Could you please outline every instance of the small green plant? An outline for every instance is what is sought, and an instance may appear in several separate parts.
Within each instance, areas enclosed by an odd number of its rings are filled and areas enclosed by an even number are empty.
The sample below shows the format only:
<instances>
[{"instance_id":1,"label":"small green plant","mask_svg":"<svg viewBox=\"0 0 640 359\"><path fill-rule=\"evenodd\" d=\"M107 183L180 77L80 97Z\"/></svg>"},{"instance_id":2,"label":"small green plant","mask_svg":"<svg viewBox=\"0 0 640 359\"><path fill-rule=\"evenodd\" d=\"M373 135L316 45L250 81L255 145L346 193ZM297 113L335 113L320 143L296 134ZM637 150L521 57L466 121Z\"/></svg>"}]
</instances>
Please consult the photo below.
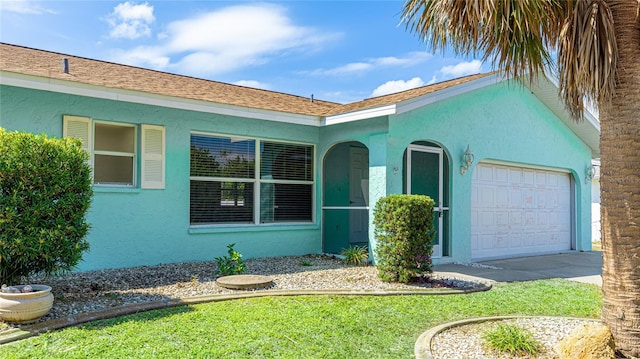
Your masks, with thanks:
<instances>
[{"instance_id":1,"label":"small green plant","mask_svg":"<svg viewBox=\"0 0 640 359\"><path fill-rule=\"evenodd\" d=\"M238 251L234 250L235 243L227 245L228 251L228 256L220 257L215 258L217 264L216 275L219 276L225 276L230 275L241 274L246 272L246 267L245 263L241 260L242 255Z\"/></svg>"},{"instance_id":2,"label":"small green plant","mask_svg":"<svg viewBox=\"0 0 640 359\"><path fill-rule=\"evenodd\" d=\"M487 348L503 353L522 356L527 355L531 355L535 356L542 348L542 346L533 336L530 331L527 330L516 325L498 324L495 328L485 331L482 337Z\"/></svg>"},{"instance_id":3,"label":"small green plant","mask_svg":"<svg viewBox=\"0 0 640 359\"><path fill-rule=\"evenodd\" d=\"M300 265L303 266L312 266L312 264L308 259L304 258L300 260Z\"/></svg>"},{"instance_id":4,"label":"small green plant","mask_svg":"<svg viewBox=\"0 0 640 359\"><path fill-rule=\"evenodd\" d=\"M350 246L343 250L340 254L344 256L344 263L351 265L362 265L366 264L368 260L369 254L368 248L365 246Z\"/></svg>"},{"instance_id":5,"label":"small green plant","mask_svg":"<svg viewBox=\"0 0 640 359\"><path fill-rule=\"evenodd\" d=\"M191 281L192 283L196 283L199 282L199 275L197 274L193 274L191 277Z\"/></svg>"}]
</instances>

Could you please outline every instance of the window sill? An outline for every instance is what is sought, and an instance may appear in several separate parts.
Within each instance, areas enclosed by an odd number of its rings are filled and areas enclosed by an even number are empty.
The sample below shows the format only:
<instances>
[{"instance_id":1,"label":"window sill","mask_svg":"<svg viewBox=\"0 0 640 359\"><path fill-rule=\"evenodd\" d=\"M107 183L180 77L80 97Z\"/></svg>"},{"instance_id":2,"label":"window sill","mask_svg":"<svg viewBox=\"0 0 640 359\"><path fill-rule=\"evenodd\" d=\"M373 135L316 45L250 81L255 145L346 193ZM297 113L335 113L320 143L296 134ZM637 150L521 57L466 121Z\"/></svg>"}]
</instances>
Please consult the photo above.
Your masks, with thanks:
<instances>
[{"instance_id":1,"label":"window sill","mask_svg":"<svg viewBox=\"0 0 640 359\"><path fill-rule=\"evenodd\" d=\"M306 223L302 224L294 223L280 223L276 224L250 225L211 225L193 226L189 227L189 234L198 234L221 233L246 232L250 232L281 231L304 230L316 230L320 228L319 224Z\"/></svg>"},{"instance_id":2,"label":"window sill","mask_svg":"<svg viewBox=\"0 0 640 359\"><path fill-rule=\"evenodd\" d=\"M93 189L94 193L123 193L138 194L142 191L141 190L140 188L130 187L119 187L99 186L95 186L94 184Z\"/></svg>"}]
</instances>

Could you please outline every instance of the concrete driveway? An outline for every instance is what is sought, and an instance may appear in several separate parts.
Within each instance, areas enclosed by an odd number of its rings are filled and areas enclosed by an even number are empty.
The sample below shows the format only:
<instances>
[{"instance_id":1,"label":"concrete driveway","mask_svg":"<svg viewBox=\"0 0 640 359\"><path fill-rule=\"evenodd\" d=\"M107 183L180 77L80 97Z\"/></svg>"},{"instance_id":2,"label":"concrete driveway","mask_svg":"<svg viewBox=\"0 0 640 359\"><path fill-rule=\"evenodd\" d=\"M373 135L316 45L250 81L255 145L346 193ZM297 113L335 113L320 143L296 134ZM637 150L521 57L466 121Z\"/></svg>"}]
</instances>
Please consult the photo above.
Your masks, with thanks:
<instances>
[{"instance_id":1,"label":"concrete driveway","mask_svg":"<svg viewBox=\"0 0 640 359\"><path fill-rule=\"evenodd\" d=\"M602 286L602 255L599 251L591 252L571 252L556 254L485 261L474 263L434 265L434 271L443 274L449 273L453 276L462 277L474 277L481 280L493 282L507 282L554 278L560 278L598 285Z\"/></svg>"}]
</instances>

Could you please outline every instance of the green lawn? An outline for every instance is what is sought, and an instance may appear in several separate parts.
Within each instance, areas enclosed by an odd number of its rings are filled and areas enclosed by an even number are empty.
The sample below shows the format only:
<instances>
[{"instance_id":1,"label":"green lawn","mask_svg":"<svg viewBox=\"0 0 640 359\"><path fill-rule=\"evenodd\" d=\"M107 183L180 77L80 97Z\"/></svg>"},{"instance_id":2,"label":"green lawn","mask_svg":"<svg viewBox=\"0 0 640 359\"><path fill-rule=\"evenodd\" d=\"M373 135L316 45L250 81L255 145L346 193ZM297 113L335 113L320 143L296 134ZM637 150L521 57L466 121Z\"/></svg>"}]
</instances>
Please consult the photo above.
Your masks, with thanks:
<instances>
[{"instance_id":1,"label":"green lawn","mask_svg":"<svg viewBox=\"0 0 640 359\"><path fill-rule=\"evenodd\" d=\"M412 358L414 342L422 332L439 323L471 317L515 314L588 317L600 317L601 291L597 286L561 280L545 280L500 285L487 292L464 295L426 296L319 296L258 298L211 303L154 311L102 321L45 334L3 346L0 351L1 358Z\"/></svg>"}]
</instances>

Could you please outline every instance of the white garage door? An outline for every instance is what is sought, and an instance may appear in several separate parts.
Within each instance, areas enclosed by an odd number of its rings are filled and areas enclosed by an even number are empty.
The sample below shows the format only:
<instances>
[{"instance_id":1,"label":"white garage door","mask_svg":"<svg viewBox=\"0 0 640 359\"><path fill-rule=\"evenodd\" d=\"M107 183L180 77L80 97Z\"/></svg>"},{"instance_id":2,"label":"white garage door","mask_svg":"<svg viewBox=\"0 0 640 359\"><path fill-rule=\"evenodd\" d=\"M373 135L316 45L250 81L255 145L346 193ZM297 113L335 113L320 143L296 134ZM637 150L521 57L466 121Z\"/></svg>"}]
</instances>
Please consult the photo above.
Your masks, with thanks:
<instances>
[{"instance_id":1,"label":"white garage door","mask_svg":"<svg viewBox=\"0 0 640 359\"><path fill-rule=\"evenodd\" d=\"M473 172L472 185L472 214L471 221L472 259L529 255L571 250L571 181L568 173L510 166L480 163Z\"/></svg>"}]
</instances>

